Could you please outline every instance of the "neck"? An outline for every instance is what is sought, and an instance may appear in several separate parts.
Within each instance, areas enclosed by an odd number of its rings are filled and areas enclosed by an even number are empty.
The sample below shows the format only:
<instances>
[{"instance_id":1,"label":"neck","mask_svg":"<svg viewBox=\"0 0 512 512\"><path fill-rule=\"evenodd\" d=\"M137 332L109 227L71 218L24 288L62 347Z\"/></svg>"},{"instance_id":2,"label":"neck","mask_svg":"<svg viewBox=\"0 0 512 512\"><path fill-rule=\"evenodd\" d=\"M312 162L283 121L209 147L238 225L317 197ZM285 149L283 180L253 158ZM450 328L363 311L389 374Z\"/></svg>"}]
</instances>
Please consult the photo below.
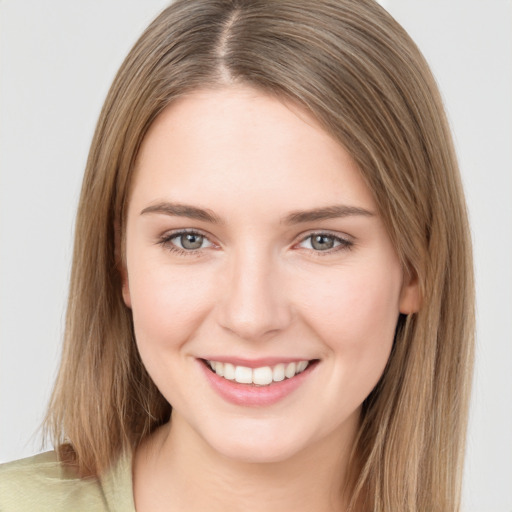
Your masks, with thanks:
<instances>
[{"instance_id":1,"label":"neck","mask_svg":"<svg viewBox=\"0 0 512 512\"><path fill-rule=\"evenodd\" d=\"M217 512L223 510L250 512L263 510L267 512L308 511L322 512L345 511L348 501L343 491L347 478L349 455L355 436L355 425L351 425L349 437L337 431L315 445L310 446L287 460L267 463L255 463L231 459L219 454L177 415L173 415L172 421L162 427L149 438L137 451L134 462L134 491L137 511L172 512L180 510Z\"/></svg>"}]
</instances>

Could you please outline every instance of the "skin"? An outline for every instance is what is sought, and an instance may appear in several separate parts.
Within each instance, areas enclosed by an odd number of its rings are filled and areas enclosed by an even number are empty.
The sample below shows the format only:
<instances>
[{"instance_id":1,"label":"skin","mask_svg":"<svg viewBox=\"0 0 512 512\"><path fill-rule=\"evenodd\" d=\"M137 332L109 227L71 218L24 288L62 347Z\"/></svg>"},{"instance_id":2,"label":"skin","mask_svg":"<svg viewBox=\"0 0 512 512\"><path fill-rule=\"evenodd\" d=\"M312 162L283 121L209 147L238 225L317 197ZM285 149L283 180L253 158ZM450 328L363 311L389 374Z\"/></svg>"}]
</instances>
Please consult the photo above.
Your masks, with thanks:
<instances>
[{"instance_id":1,"label":"skin","mask_svg":"<svg viewBox=\"0 0 512 512\"><path fill-rule=\"evenodd\" d=\"M210 510L259 511L343 510L347 500L339 488L346 478L347 463L360 420L361 405L380 378L389 356L398 315L416 310L418 302L417 284L406 280L373 198L351 156L300 108L242 85L197 91L173 103L155 121L141 146L128 209L123 294L126 304L132 309L137 342L143 362L155 383L173 407L171 422L157 431L138 449L134 462L134 495L138 511ZM245 407L227 402L213 390L204 375L201 359L216 356L254 358L279 357L319 361L298 388L274 405ZM290 223L284 221L293 213L342 205L368 212ZM163 202L184 204L209 211L219 222L159 211ZM175 233L185 229L198 232L205 237L199 250L172 250L183 240ZM316 250L309 235L323 233L334 246L327 250Z\"/></svg>"}]
</instances>

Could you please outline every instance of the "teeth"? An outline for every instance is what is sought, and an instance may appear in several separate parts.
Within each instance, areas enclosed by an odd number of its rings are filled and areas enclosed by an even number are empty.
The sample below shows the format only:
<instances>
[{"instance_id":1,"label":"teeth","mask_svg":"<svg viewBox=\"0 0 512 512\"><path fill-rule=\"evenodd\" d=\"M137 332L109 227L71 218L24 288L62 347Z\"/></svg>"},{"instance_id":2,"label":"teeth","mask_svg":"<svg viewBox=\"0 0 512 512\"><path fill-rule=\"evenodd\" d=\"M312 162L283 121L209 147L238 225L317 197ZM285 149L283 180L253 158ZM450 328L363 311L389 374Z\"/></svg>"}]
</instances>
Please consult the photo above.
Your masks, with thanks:
<instances>
[{"instance_id":1,"label":"teeth","mask_svg":"<svg viewBox=\"0 0 512 512\"><path fill-rule=\"evenodd\" d=\"M290 364L289 362L285 369L285 375L287 378L291 378L292 377L296 374L297 368L297 367L296 363L292 362Z\"/></svg>"},{"instance_id":2,"label":"teeth","mask_svg":"<svg viewBox=\"0 0 512 512\"><path fill-rule=\"evenodd\" d=\"M268 367L263 367L257 368L252 370L252 383L259 385L266 385L270 384L273 380L273 373L271 368L267 366Z\"/></svg>"},{"instance_id":3,"label":"teeth","mask_svg":"<svg viewBox=\"0 0 512 512\"><path fill-rule=\"evenodd\" d=\"M299 361L301 362L297 363L297 373L299 373L305 370L308 365L308 362L306 361Z\"/></svg>"},{"instance_id":4,"label":"teeth","mask_svg":"<svg viewBox=\"0 0 512 512\"><path fill-rule=\"evenodd\" d=\"M285 376L285 365L283 364L277 364L273 369L272 376L272 380L276 382L278 382L284 380Z\"/></svg>"},{"instance_id":5,"label":"teeth","mask_svg":"<svg viewBox=\"0 0 512 512\"><path fill-rule=\"evenodd\" d=\"M222 366L224 366L224 378L228 379L229 380L234 380L235 378L235 368L232 364L228 363L226 363ZM217 363L216 368L223 364L221 363ZM216 371L217 374L217 368L215 371Z\"/></svg>"},{"instance_id":6,"label":"teeth","mask_svg":"<svg viewBox=\"0 0 512 512\"><path fill-rule=\"evenodd\" d=\"M236 366L235 369L235 381L239 383L248 384L252 383L252 372L251 368L240 366Z\"/></svg>"},{"instance_id":7,"label":"teeth","mask_svg":"<svg viewBox=\"0 0 512 512\"><path fill-rule=\"evenodd\" d=\"M282 381L286 378L291 378L305 370L309 366L309 361L304 360L297 363L293 362L286 364L279 363L273 367L267 366L256 368L250 368L242 366L236 366L230 363L224 363L216 361L206 361L211 368L218 376L223 377L228 380L233 380L239 383L246 384L253 384L261 386L269 385L273 382L278 382Z\"/></svg>"}]
</instances>

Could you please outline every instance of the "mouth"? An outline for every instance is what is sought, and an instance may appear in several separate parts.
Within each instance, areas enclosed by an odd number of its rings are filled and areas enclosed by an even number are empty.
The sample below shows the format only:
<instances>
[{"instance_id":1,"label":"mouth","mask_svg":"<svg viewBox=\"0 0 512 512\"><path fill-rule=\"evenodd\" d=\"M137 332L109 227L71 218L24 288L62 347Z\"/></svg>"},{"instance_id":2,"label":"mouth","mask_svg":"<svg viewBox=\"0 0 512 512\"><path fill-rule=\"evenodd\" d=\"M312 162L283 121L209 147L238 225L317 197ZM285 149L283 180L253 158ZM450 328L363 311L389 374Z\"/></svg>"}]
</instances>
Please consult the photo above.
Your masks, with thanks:
<instances>
[{"instance_id":1,"label":"mouth","mask_svg":"<svg viewBox=\"0 0 512 512\"><path fill-rule=\"evenodd\" d=\"M319 365L320 359L305 360L298 359L292 360L271 358L258 360L232 359L220 361L213 357L206 359L198 359L206 380L214 391L224 400L237 406L248 407L265 407L274 405L290 396L296 396L296 390L303 387L307 381L312 380L315 367Z\"/></svg>"},{"instance_id":2,"label":"mouth","mask_svg":"<svg viewBox=\"0 0 512 512\"><path fill-rule=\"evenodd\" d=\"M225 380L247 385L262 387L287 380L292 379L317 363L318 359L308 360L292 361L285 363L279 363L272 366L249 367L225 362L203 359L202 361L209 370Z\"/></svg>"}]
</instances>

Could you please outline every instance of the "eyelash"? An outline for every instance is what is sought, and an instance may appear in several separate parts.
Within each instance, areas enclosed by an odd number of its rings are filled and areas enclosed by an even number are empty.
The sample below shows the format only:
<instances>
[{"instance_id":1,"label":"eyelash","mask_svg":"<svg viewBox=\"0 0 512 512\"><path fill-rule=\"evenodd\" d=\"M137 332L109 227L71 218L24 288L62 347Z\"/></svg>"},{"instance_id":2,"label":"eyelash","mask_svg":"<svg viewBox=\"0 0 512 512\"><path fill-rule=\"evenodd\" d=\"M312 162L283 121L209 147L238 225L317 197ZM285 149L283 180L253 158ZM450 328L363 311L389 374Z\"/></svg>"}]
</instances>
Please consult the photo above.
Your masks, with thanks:
<instances>
[{"instance_id":1,"label":"eyelash","mask_svg":"<svg viewBox=\"0 0 512 512\"><path fill-rule=\"evenodd\" d=\"M328 232L322 231L310 233L304 237L300 240L299 244L301 244L307 240L315 237L320 236L332 239L334 243L338 243L338 245L326 250L322 250L306 249L316 256L321 257L331 255L340 251L349 250L353 249L354 242L350 240Z\"/></svg>"},{"instance_id":2,"label":"eyelash","mask_svg":"<svg viewBox=\"0 0 512 512\"><path fill-rule=\"evenodd\" d=\"M209 239L207 235L197 230L180 230L162 236L157 243L165 248L169 251L184 256L199 256L203 248L186 250L179 247L174 243L172 241L182 236L189 234L202 237L212 245L214 245ZM293 245L296 246L303 243L307 240L317 236L321 236L332 239L337 245L332 248L324 250L305 249L313 254L320 257L330 255L339 251L347 250L351 250L354 244L352 241L325 231L319 231L308 234L297 243Z\"/></svg>"},{"instance_id":3,"label":"eyelash","mask_svg":"<svg viewBox=\"0 0 512 512\"><path fill-rule=\"evenodd\" d=\"M169 251L177 254L183 256L199 256L200 254L201 248L197 249L188 250L180 248L171 241L185 235L189 234L198 236L202 237L210 243L210 244L214 245L209 239L207 235L197 230L181 230L175 232L169 233L164 235L159 239L157 243L162 246Z\"/></svg>"}]
</instances>

